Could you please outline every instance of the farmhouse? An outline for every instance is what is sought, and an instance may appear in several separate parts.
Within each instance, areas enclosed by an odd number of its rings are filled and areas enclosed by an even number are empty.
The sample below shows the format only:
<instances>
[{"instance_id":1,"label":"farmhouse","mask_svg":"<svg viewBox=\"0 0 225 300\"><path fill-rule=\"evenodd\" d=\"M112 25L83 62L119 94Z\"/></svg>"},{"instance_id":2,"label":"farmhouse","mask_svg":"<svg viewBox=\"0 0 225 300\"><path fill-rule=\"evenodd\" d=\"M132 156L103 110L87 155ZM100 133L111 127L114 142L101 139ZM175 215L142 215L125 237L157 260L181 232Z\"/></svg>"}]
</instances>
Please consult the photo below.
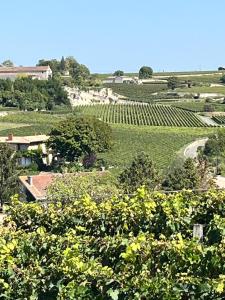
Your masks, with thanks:
<instances>
[{"instance_id":1,"label":"farmhouse","mask_svg":"<svg viewBox=\"0 0 225 300\"><path fill-rule=\"evenodd\" d=\"M0 143L7 143L12 149L16 151L20 151L22 156L19 160L19 164L24 167L29 166L32 162L32 158L24 154L28 151L35 150L41 150L42 154L43 163L45 164L49 164L50 163L52 159L52 155L48 153L46 146L46 142L49 138L50 137L45 135L25 136L21 137L15 136L12 135L14 134L9 134L8 137L0 137Z\"/></svg>"},{"instance_id":2,"label":"farmhouse","mask_svg":"<svg viewBox=\"0 0 225 300\"><path fill-rule=\"evenodd\" d=\"M29 77L33 79L43 80L47 80L52 77L52 71L50 67L48 66L25 67L7 67L1 66L0 69L0 79L7 79L14 80L19 77Z\"/></svg>"}]
</instances>

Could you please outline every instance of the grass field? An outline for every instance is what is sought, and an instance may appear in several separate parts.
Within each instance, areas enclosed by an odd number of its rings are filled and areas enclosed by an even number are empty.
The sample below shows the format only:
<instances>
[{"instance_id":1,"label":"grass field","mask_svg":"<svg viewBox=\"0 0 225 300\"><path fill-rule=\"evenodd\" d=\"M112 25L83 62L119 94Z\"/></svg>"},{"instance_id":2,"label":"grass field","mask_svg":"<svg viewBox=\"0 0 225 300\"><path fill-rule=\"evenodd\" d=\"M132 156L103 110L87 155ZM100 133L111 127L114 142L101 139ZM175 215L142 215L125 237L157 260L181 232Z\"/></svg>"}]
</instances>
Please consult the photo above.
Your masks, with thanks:
<instances>
[{"instance_id":1,"label":"grass field","mask_svg":"<svg viewBox=\"0 0 225 300\"><path fill-rule=\"evenodd\" d=\"M169 106L159 105L151 105L123 104L121 105L95 105L83 106L75 109L75 112L80 112L87 115L93 115L108 123L116 124L117 123L135 125L164 126L191 127L203 127L207 125L200 120L194 113L190 112L184 110Z\"/></svg>"},{"instance_id":2,"label":"grass field","mask_svg":"<svg viewBox=\"0 0 225 300\"><path fill-rule=\"evenodd\" d=\"M114 166L113 172L118 173L131 162L134 156L142 151L148 153L159 169L164 170L174 161L177 156L178 151L183 147L198 138L207 136L216 130L212 128L177 128L159 127L155 127L119 125L112 125L113 130L114 144L113 149L107 153L101 154L101 157L105 159L110 165Z\"/></svg>"}]
</instances>

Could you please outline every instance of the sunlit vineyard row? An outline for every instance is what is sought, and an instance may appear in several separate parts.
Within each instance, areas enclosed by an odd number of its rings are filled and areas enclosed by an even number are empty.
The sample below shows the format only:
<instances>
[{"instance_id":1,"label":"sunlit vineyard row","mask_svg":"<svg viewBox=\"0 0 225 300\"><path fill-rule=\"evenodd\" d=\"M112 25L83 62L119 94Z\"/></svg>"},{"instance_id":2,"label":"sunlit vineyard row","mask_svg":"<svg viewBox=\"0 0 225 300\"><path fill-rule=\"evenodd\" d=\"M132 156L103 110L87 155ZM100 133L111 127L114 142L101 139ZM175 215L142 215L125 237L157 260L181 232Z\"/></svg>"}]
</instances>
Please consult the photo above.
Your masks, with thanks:
<instances>
[{"instance_id":1,"label":"sunlit vineyard row","mask_svg":"<svg viewBox=\"0 0 225 300\"><path fill-rule=\"evenodd\" d=\"M143 105L139 104L135 105L130 104L114 105L89 105L80 107L75 109L75 112L80 112L87 115L93 115L97 117L106 122L114 124L118 123L134 125L141 125L164 126L191 127L206 127L207 125L202 121L194 113L179 109L174 107L159 105Z\"/></svg>"}]
</instances>

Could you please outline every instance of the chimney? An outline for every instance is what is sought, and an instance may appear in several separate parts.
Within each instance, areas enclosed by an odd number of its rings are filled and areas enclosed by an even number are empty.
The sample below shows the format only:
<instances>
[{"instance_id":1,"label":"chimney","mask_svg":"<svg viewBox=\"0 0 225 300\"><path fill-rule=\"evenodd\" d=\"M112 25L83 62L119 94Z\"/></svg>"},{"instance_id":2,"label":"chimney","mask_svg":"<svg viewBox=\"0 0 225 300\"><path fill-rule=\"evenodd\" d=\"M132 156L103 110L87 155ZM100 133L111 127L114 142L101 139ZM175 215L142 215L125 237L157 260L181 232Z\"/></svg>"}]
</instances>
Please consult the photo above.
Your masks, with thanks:
<instances>
[{"instance_id":1,"label":"chimney","mask_svg":"<svg viewBox=\"0 0 225 300\"><path fill-rule=\"evenodd\" d=\"M27 180L29 184L29 185L33 185L33 180L32 176L28 176L27 179Z\"/></svg>"},{"instance_id":2,"label":"chimney","mask_svg":"<svg viewBox=\"0 0 225 300\"><path fill-rule=\"evenodd\" d=\"M13 134L8 134L8 139L6 140L11 141L13 140Z\"/></svg>"}]
</instances>

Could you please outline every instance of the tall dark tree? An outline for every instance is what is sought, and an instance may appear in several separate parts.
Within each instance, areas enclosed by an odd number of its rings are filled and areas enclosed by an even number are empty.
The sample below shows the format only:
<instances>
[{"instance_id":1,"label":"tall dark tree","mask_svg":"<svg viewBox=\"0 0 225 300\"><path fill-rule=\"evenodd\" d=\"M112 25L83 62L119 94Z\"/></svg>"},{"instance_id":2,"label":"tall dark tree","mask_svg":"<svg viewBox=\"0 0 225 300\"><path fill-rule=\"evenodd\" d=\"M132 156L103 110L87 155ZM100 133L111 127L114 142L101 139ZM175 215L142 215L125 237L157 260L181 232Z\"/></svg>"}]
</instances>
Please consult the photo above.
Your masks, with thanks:
<instances>
[{"instance_id":1,"label":"tall dark tree","mask_svg":"<svg viewBox=\"0 0 225 300\"><path fill-rule=\"evenodd\" d=\"M66 62L64 58L64 56L62 56L62 58L60 62L60 68L61 72L65 72L66 70Z\"/></svg>"},{"instance_id":2,"label":"tall dark tree","mask_svg":"<svg viewBox=\"0 0 225 300\"><path fill-rule=\"evenodd\" d=\"M11 149L8 145L4 143L0 143L0 199L1 207L2 207L4 203L9 201L11 196L13 196L16 192L18 187L17 178L18 174L16 170L17 164L17 159L15 153L15 151Z\"/></svg>"},{"instance_id":3,"label":"tall dark tree","mask_svg":"<svg viewBox=\"0 0 225 300\"><path fill-rule=\"evenodd\" d=\"M120 174L118 179L119 183L124 191L127 193L132 193L135 191L141 186L145 185L145 187L151 190L155 188L158 185L159 181L159 174L157 170L156 170L152 161L148 155L143 152L141 153L135 157L130 166L129 166Z\"/></svg>"}]
</instances>

